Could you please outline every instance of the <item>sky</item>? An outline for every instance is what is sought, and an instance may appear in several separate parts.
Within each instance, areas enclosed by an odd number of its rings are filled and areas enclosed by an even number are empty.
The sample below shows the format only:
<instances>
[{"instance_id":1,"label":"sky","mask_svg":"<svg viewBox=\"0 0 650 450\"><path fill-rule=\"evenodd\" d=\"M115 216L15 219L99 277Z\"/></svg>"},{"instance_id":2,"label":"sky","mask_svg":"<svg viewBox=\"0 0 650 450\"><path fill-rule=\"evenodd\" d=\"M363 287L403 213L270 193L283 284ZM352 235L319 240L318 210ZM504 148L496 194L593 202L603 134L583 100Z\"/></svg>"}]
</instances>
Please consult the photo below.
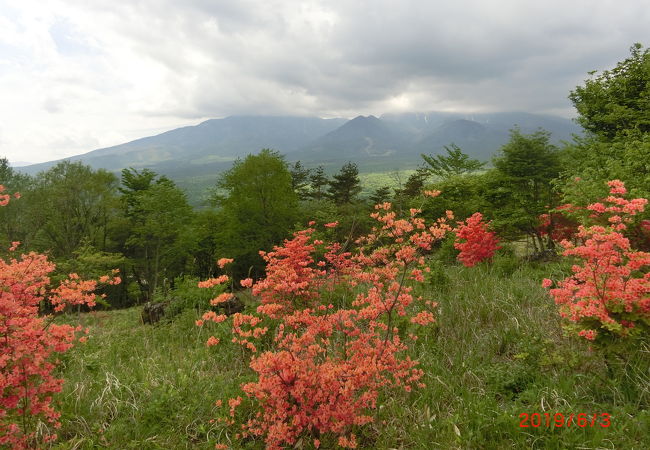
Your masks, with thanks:
<instances>
[{"instance_id":1,"label":"sky","mask_svg":"<svg viewBox=\"0 0 650 450\"><path fill-rule=\"evenodd\" d=\"M650 45L650 10L647 0L453 0L345 0L0 0L0 154L14 163L47 161L79 154L213 118L247 114L340 117L397 112L453 111L460 112L517 111L575 116L567 94L585 81L590 70L606 70L627 57L634 42Z\"/></svg>"}]
</instances>

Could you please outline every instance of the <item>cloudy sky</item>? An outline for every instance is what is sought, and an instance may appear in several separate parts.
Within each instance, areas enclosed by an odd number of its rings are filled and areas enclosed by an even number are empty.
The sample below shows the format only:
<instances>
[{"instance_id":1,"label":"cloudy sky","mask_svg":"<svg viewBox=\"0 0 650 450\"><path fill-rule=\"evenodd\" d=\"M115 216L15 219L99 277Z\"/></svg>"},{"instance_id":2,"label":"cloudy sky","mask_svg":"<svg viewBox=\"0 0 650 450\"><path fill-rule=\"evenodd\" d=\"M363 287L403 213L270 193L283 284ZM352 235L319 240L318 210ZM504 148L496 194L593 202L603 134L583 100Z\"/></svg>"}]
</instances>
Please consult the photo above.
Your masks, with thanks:
<instances>
[{"instance_id":1,"label":"cloudy sky","mask_svg":"<svg viewBox=\"0 0 650 450\"><path fill-rule=\"evenodd\" d=\"M41 162L81 153L213 118L239 114L286 114L338 117L401 111L498 111L511 110L573 115L567 92L583 82L589 70L610 68L629 54L628 49L635 41L650 46L650 10L647 0L452 0L344 0L0 0L0 154L12 161Z\"/></svg>"}]
</instances>

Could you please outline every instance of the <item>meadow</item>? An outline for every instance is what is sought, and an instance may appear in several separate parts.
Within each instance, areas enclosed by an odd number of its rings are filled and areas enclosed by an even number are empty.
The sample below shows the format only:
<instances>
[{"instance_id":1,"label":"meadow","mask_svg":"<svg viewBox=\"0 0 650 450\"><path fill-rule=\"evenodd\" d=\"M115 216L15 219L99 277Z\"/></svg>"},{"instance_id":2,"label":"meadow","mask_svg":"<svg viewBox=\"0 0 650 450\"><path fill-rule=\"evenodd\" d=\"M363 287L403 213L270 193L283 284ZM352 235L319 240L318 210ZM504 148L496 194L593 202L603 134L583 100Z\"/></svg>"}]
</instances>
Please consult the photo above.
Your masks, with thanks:
<instances>
[{"instance_id":1,"label":"meadow","mask_svg":"<svg viewBox=\"0 0 650 450\"><path fill-rule=\"evenodd\" d=\"M642 342L613 369L606 365L602 354L582 339L565 335L557 309L541 282L544 277L562 278L570 272L566 262L526 262L509 252L501 252L491 264L468 268L437 258L429 261L432 270L420 294L439 303L435 326L421 330L417 343L409 349L410 355L421 363L426 387L409 393L385 391L374 414L375 422L362 428L358 436L359 448L494 448L650 448L650 346ZM191 307L155 325L142 325L139 306L127 309L62 316L57 320L80 322L91 329L89 340L63 355L58 374L66 380L63 392L59 396L62 426L53 449L115 448L126 449L214 448L215 442L228 442L232 448L264 448L263 440L235 440L223 425L211 421L215 416L215 400L237 396L240 383L252 380L242 348L229 342L229 326L220 327L223 345L206 347L207 331L194 325L201 312ZM586 413L590 421L593 414L609 414L611 423L605 428L600 416L594 425L556 426L553 419L558 412L566 417ZM522 414L541 414L541 426L520 427ZM178 289L175 295L192 295L192 288ZM310 442L300 440L295 448L313 448ZM333 448L333 442L323 441L321 448ZM548 413L551 423L543 423ZM247 310L256 306L249 301Z\"/></svg>"}]
</instances>

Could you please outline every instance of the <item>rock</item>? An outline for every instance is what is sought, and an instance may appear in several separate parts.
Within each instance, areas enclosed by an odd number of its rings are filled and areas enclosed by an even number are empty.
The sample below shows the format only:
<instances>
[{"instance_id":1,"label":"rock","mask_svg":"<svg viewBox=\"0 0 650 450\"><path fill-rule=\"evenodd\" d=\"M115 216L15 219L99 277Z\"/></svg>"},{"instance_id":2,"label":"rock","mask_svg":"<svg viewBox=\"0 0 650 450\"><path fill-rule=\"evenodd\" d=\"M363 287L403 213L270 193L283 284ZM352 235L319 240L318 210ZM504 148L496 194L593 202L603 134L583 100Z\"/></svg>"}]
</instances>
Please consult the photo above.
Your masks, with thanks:
<instances>
[{"instance_id":1,"label":"rock","mask_svg":"<svg viewBox=\"0 0 650 450\"><path fill-rule=\"evenodd\" d=\"M144 306L141 314L142 324L148 324L146 323L153 324L158 322L164 317L165 311L165 307L167 306L167 302L147 302Z\"/></svg>"},{"instance_id":2,"label":"rock","mask_svg":"<svg viewBox=\"0 0 650 450\"><path fill-rule=\"evenodd\" d=\"M218 304L215 308L222 310L223 314L230 316L230 315L244 311L244 306L243 302L236 297L233 297L225 302Z\"/></svg>"}]
</instances>

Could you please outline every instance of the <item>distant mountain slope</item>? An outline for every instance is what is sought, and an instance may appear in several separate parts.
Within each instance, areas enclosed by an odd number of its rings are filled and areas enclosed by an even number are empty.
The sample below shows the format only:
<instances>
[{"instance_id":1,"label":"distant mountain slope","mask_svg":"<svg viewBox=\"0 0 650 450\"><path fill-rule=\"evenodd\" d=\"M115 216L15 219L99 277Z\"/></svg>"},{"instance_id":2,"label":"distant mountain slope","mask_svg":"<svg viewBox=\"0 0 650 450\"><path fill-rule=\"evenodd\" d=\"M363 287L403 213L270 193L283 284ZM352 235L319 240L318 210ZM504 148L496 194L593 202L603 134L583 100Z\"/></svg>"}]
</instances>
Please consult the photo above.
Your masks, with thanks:
<instances>
[{"instance_id":1,"label":"distant mountain slope","mask_svg":"<svg viewBox=\"0 0 650 450\"><path fill-rule=\"evenodd\" d=\"M287 155L292 159L302 159L312 162L331 160L350 159L356 160L368 158L393 158L406 148L412 146L414 135L372 115L367 117L359 116L349 121L340 127L307 144L300 151Z\"/></svg>"},{"instance_id":2,"label":"distant mountain slope","mask_svg":"<svg viewBox=\"0 0 650 450\"><path fill-rule=\"evenodd\" d=\"M446 121L441 124L434 130L419 140L413 149L418 155L422 153L429 154L436 154L442 152L445 146L448 146L452 143L456 144L466 153L477 159L484 160L489 160L494 153L505 143L508 141L509 135L508 129L503 128L495 129L484 125L478 122L464 119Z\"/></svg>"},{"instance_id":3,"label":"distant mountain slope","mask_svg":"<svg viewBox=\"0 0 650 450\"><path fill-rule=\"evenodd\" d=\"M182 127L154 136L142 138L123 144L101 149L66 159L74 161L80 160L93 167L116 171L126 167L147 167L163 172L159 167L173 168L177 173L179 168L184 167L190 171L193 165L210 167L236 158L264 148L273 148L287 152L295 151L311 141L341 126L348 119L325 119L310 117L235 116L222 119L212 119L193 126ZM59 161L52 161L22 168L24 172L33 173L49 168Z\"/></svg>"},{"instance_id":4,"label":"distant mountain slope","mask_svg":"<svg viewBox=\"0 0 650 450\"><path fill-rule=\"evenodd\" d=\"M468 115L435 112L425 113L385 114L380 118L359 116L339 128L312 142L299 151L288 155L292 159L299 159L304 162L331 165L341 164L347 160L357 162L361 167L386 168L407 168L421 163L421 154L438 154L444 151L444 147L454 143L471 156L487 162L509 139L509 130L515 126L519 126L523 133L531 133L541 127L551 132L553 142L558 143L562 140L571 140L572 134L580 133L580 128L568 119L558 117L523 113L500 113Z\"/></svg>"},{"instance_id":5,"label":"distant mountain slope","mask_svg":"<svg viewBox=\"0 0 650 450\"><path fill-rule=\"evenodd\" d=\"M420 153L435 154L442 152L444 147L453 143L475 158L487 161L508 139L508 130L517 125L527 134L541 127L551 132L555 142L571 139L571 133L579 133L581 129L568 119L552 116L523 113L497 113L465 114L428 112L421 113L385 114L379 118L374 116L359 116L351 120L304 117L237 116L209 120L194 126L183 127L154 136L138 139L127 143L82 154L68 159L75 161L79 160L93 167L116 171L126 167L142 168L146 167L181 181L202 177L211 179L231 165L233 160L264 148L273 148L287 155L289 161L301 160L306 166L324 165L336 171L347 160L358 162L362 171L373 171L412 168L421 162ZM53 166L57 161L20 167L20 170L32 174Z\"/></svg>"}]
</instances>

